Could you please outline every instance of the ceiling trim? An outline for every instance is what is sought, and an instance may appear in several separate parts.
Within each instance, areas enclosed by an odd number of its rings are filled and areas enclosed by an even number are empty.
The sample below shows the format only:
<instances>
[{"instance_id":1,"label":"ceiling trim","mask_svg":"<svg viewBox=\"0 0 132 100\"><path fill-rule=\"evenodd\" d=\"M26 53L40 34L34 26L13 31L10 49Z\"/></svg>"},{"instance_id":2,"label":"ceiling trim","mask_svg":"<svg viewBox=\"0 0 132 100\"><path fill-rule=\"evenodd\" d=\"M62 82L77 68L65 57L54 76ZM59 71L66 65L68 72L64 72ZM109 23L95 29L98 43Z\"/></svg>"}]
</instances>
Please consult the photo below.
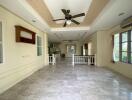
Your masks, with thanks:
<instances>
[{"instance_id":1,"label":"ceiling trim","mask_svg":"<svg viewBox=\"0 0 132 100\"><path fill-rule=\"evenodd\" d=\"M68 31L86 31L84 30L89 31L90 29L89 25L88 27L72 27L60 28L51 28L51 32L55 32Z\"/></svg>"}]
</instances>

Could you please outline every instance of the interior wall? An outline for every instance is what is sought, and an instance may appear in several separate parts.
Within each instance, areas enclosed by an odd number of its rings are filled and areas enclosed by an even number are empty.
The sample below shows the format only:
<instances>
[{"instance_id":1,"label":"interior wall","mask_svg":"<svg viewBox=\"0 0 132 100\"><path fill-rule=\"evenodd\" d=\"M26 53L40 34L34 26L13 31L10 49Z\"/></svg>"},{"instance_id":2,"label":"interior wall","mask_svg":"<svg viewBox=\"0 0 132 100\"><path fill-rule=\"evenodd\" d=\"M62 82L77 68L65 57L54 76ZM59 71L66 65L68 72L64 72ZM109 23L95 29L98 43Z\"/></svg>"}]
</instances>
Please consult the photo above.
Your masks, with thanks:
<instances>
[{"instance_id":1,"label":"interior wall","mask_svg":"<svg viewBox=\"0 0 132 100\"><path fill-rule=\"evenodd\" d=\"M107 31L98 31L97 34L97 65L100 66L107 66L108 62L110 62L112 60L110 54L111 56L111 51L109 50L112 50L112 46L111 48L112 44L112 35L111 34L107 34Z\"/></svg>"},{"instance_id":2,"label":"interior wall","mask_svg":"<svg viewBox=\"0 0 132 100\"><path fill-rule=\"evenodd\" d=\"M91 48L88 48L88 50L91 49L91 52L90 53L91 55L97 54L97 33L94 33L90 35L87 37L87 40L84 41L87 42L89 44L90 43L91 44ZM88 51L89 52L89 51Z\"/></svg>"},{"instance_id":3,"label":"interior wall","mask_svg":"<svg viewBox=\"0 0 132 100\"><path fill-rule=\"evenodd\" d=\"M59 49L60 47L61 54L65 54L66 56L67 51L66 44L63 42L62 41L59 45Z\"/></svg>"},{"instance_id":4,"label":"interior wall","mask_svg":"<svg viewBox=\"0 0 132 100\"><path fill-rule=\"evenodd\" d=\"M89 36L91 37L88 37L87 41L92 41L93 45L94 47L95 45L95 49L92 50L97 52L97 66L99 66L106 67L115 71L126 76L130 78L132 78L132 65L130 64L128 64L120 62L114 63L113 64L112 59L113 51L112 53L113 48L112 43L112 36L114 33L124 31L128 29L121 29L119 25L117 26L116 26L108 30L104 31L100 31L96 32L97 38L93 38L95 37L94 35L96 34ZM132 27L130 28L131 30L132 28Z\"/></svg>"},{"instance_id":5,"label":"interior wall","mask_svg":"<svg viewBox=\"0 0 132 100\"><path fill-rule=\"evenodd\" d=\"M100 55L101 60L100 61L100 66L104 66L109 68L122 74L130 78L132 78L132 65L130 64L123 63L121 62L113 63L112 60L112 52L113 54L112 49L113 51L112 47L113 49L112 42L112 34L115 34L113 33L124 31L129 29L124 29L124 30L119 27L121 26L117 26L109 30L105 31L101 31L96 34L98 34L97 38L98 36L97 42L98 40L98 47L99 45L98 50L99 54L98 58ZM130 29L132 29L131 27Z\"/></svg>"},{"instance_id":6,"label":"interior wall","mask_svg":"<svg viewBox=\"0 0 132 100\"><path fill-rule=\"evenodd\" d=\"M47 57L48 59L47 38L47 34L42 32L33 26L5 9L1 7L0 8L0 20L2 20L3 26L3 40L4 58L4 63L0 64L0 93L4 92L6 90L11 87L18 82L22 80L36 71L41 68L48 64ZM43 48L42 52L43 52L42 56L37 56L37 47L35 43L35 45L26 43L16 43L15 38L15 25L20 25L29 29L37 33L37 35L41 36L43 43L42 41Z\"/></svg>"}]
</instances>

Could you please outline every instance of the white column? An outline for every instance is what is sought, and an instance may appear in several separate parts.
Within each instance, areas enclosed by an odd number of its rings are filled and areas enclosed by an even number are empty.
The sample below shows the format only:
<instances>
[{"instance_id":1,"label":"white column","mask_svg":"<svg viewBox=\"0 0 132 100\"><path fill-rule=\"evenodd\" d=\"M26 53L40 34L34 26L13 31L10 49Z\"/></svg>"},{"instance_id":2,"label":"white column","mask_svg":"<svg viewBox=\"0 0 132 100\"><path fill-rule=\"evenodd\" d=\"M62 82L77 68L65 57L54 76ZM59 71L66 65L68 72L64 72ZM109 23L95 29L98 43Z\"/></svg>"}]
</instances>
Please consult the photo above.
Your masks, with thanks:
<instances>
[{"instance_id":1,"label":"white column","mask_svg":"<svg viewBox=\"0 0 132 100\"><path fill-rule=\"evenodd\" d=\"M91 59L89 55L88 57L88 65L90 65L90 59Z\"/></svg>"},{"instance_id":2,"label":"white column","mask_svg":"<svg viewBox=\"0 0 132 100\"><path fill-rule=\"evenodd\" d=\"M50 63L50 58L49 54L47 54L48 56L48 66Z\"/></svg>"},{"instance_id":3,"label":"white column","mask_svg":"<svg viewBox=\"0 0 132 100\"><path fill-rule=\"evenodd\" d=\"M53 53L52 55L52 65L56 64L55 63L55 57Z\"/></svg>"}]
</instances>

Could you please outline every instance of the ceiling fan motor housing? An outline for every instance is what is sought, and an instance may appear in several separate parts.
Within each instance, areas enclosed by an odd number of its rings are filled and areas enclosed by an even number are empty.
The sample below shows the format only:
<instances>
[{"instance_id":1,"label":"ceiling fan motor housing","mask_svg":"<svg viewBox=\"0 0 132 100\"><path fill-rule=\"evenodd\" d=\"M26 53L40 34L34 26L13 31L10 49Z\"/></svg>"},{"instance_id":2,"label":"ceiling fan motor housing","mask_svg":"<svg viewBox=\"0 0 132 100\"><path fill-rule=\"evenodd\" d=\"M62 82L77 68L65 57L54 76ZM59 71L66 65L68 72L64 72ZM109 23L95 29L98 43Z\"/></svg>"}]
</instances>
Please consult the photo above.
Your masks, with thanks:
<instances>
[{"instance_id":1,"label":"ceiling fan motor housing","mask_svg":"<svg viewBox=\"0 0 132 100\"><path fill-rule=\"evenodd\" d=\"M66 16L65 17L66 20L71 20L72 18L72 16L70 15L68 15Z\"/></svg>"}]
</instances>

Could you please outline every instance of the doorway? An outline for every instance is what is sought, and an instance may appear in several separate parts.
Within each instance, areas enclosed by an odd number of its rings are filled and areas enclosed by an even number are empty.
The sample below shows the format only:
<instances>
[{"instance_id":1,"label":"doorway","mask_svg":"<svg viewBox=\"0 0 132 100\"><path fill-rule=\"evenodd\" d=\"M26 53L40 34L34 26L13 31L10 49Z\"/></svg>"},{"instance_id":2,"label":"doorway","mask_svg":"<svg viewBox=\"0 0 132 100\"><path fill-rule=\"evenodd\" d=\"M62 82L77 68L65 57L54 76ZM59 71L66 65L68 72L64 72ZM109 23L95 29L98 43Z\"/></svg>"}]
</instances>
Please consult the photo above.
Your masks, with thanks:
<instances>
[{"instance_id":1,"label":"doorway","mask_svg":"<svg viewBox=\"0 0 132 100\"><path fill-rule=\"evenodd\" d=\"M73 54L75 54L76 48L76 46L72 44L68 44L70 45L67 45L67 57L72 57Z\"/></svg>"}]
</instances>

